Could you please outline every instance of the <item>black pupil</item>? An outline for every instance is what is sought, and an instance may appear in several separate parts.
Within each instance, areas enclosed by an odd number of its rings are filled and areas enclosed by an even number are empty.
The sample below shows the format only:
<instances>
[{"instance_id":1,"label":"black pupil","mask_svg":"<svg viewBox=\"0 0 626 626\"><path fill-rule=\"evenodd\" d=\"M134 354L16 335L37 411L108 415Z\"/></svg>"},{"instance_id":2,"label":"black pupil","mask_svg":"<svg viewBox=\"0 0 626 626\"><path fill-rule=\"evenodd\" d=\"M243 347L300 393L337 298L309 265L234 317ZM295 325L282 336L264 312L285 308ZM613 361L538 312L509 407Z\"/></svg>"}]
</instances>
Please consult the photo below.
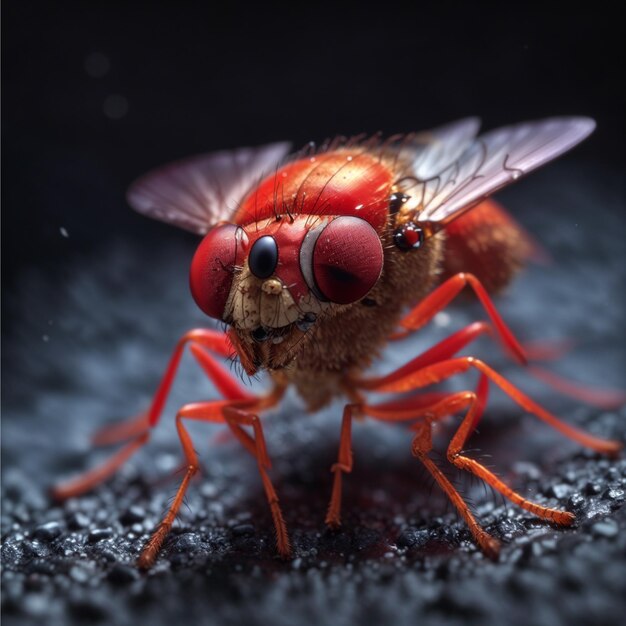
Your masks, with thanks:
<instances>
[{"instance_id":1,"label":"black pupil","mask_svg":"<svg viewBox=\"0 0 626 626\"><path fill-rule=\"evenodd\" d=\"M258 239L253 245L250 252L248 261L250 270L256 277L263 279L268 278L274 273L278 260L278 250L276 242L272 236L267 235Z\"/></svg>"}]
</instances>

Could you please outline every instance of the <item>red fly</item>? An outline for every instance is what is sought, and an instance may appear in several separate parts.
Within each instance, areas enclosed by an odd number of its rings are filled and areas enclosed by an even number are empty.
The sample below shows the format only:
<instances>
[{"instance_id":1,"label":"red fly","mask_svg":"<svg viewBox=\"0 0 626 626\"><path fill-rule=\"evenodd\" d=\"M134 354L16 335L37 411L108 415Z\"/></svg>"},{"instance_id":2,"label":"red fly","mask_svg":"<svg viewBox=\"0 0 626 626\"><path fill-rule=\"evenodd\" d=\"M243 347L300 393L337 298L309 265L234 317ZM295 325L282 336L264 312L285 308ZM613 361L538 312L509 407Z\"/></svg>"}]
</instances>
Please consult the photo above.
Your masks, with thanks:
<instances>
[{"instance_id":1,"label":"red fly","mask_svg":"<svg viewBox=\"0 0 626 626\"><path fill-rule=\"evenodd\" d=\"M572 513L535 504L514 491L485 466L464 453L464 446L483 415L489 386L496 385L524 409L582 445L611 456L623 447L619 442L602 439L562 422L481 360L456 354L481 335L492 335L521 366L534 356L519 343L495 308L490 295L505 286L533 252L532 240L489 195L575 146L594 130L594 121L584 118L556 118L497 129L477 137L478 120L470 118L424 133L396 137L331 141L318 150L309 148L288 158L289 146L283 143L198 156L151 172L132 186L127 199L137 211L204 236L191 263L190 286L195 301L207 315L228 325L226 334L212 329L191 330L180 339L149 409L127 422L99 431L95 444L125 443L106 463L54 489L59 499L79 495L106 479L148 441L150 430L156 425L186 345L222 396L218 400L184 405L176 414L176 426L188 467L173 503L140 555L139 566L151 567L176 517L191 479L198 470L198 460L185 424L189 420L224 423L256 460L275 525L278 552L286 558L292 553L278 498L269 476L270 462L259 414L278 403L289 385L294 387L312 412L338 396L346 397L337 462L330 468L335 477L325 523L332 527L340 526L342 477L352 470L351 429L354 416L412 423L415 434L411 448L460 513L483 552L495 558L500 543L480 526L462 497L431 457L432 424L459 412L463 418L447 449L448 462L477 476L514 503L545 520L567 527L576 519ZM388 375L368 377L365 371L389 341L397 341L423 327L453 300L468 286L483 306L488 320L471 323ZM415 393L372 405L366 394L414 392L470 370L479 371L478 387L468 391ZM256 397L242 386L219 361L235 354L248 374L267 369L273 384L270 394ZM569 394L605 405L624 401L621 393L584 391L534 367L533 372Z\"/></svg>"}]
</instances>

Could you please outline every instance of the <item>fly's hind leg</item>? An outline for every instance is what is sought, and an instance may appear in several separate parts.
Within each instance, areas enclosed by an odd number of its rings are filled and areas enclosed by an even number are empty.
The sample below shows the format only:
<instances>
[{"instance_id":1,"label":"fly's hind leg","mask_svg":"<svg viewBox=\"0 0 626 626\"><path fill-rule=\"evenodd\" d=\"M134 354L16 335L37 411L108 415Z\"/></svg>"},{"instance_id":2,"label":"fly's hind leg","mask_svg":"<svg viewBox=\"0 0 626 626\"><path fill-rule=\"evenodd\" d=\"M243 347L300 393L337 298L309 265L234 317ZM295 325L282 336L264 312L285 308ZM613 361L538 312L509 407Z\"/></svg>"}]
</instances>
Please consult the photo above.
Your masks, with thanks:
<instances>
[{"instance_id":1,"label":"fly's hind leg","mask_svg":"<svg viewBox=\"0 0 626 626\"><path fill-rule=\"evenodd\" d=\"M535 346L523 347L501 317L487 291L478 278L470 273L459 273L446 280L423 299L403 318L399 322L401 329L389 338L393 340L401 339L424 326L438 313L446 308L466 287L470 287L486 312L491 323L477 322L468 326L449 338L448 343L454 337L459 349L481 335L487 334L496 337L514 360L521 365L528 366L528 359L549 360L554 359L565 346L542 346L540 350ZM600 408L616 408L626 403L626 394L620 391L590 388L578 383L571 382L542 367L532 366L527 369L531 375L549 385L561 393ZM441 354L438 359L450 358L453 352L445 356ZM421 356L430 354L432 350Z\"/></svg>"},{"instance_id":2,"label":"fly's hind leg","mask_svg":"<svg viewBox=\"0 0 626 626\"><path fill-rule=\"evenodd\" d=\"M487 378L482 376L475 392L465 391L440 396L430 403L425 403L424 398L420 396L371 406L367 405L362 407L363 413L374 418L387 421L418 420L413 428L416 432L412 446L412 452L424 465L461 515L481 550L491 558L496 558L499 552L499 542L483 529L460 494L430 456L432 449L432 425L446 417L467 410L457 432L453 437L448 450L448 460L459 468L470 471L482 479L514 503L543 519L565 526L573 523L574 517L572 513L542 506L528 500L506 485L489 470L479 463L462 455L461 447L476 427L482 416L486 402L488 390Z\"/></svg>"},{"instance_id":3,"label":"fly's hind leg","mask_svg":"<svg viewBox=\"0 0 626 626\"><path fill-rule=\"evenodd\" d=\"M468 411L450 445L447 458L456 466L474 473L517 505L544 519L563 525L570 525L574 520L573 514L541 506L527 500L515 492L479 462L462 454L462 447L482 415L488 382L493 382L520 406L565 435L583 445L604 454L615 455L623 448L621 442L601 439L563 422L524 394L507 380L483 362L472 357L459 357L438 362L425 366L417 360L386 376L365 380L354 380L353 384L358 388L381 392L404 392L414 390L437 383L467 371L471 368L477 370L481 376L477 393L463 392L466 398L442 399L440 407L431 407L426 414L431 422L439 411L449 415L459 408L459 400L467 407ZM419 424L413 450L445 491L466 520L479 545L489 554L493 553L491 542L485 543L484 531L478 532L468 507L428 456L430 449L430 431ZM364 407L364 413L376 416L368 407ZM390 412L398 411L398 406Z\"/></svg>"}]
</instances>

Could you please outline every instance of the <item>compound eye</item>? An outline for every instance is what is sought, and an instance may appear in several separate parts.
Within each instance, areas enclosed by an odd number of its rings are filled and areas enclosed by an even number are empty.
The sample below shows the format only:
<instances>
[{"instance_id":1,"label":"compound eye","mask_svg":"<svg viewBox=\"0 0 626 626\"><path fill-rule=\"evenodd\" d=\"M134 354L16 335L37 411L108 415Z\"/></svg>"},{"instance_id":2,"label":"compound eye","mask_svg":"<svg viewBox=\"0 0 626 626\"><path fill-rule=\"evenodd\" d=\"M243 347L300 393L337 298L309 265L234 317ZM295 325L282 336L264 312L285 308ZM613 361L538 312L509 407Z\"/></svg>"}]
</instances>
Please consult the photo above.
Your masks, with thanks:
<instances>
[{"instance_id":1,"label":"compound eye","mask_svg":"<svg viewBox=\"0 0 626 626\"><path fill-rule=\"evenodd\" d=\"M231 224L226 224L214 228L207 234L200 244L192 260L190 275L190 286L193 298L201 310L209 316L222 320L225 306L230 293L235 267L243 257L248 244L247 236L241 227Z\"/></svg>"},{"instance_id":2,"label":"compound eye","mask_svg":"<svg viewBox=\"0 0 626 626\"><path fill-rule=\"evenodd\" d=\"M377 282L381 274L383 265L383 250L379 235L369 223L362 219L350 216L341 216L329 223L318 236L313 252L313 274L316 286L325 298L337 304L348 304L363 298Z\"/></svg>"}]
</instances>

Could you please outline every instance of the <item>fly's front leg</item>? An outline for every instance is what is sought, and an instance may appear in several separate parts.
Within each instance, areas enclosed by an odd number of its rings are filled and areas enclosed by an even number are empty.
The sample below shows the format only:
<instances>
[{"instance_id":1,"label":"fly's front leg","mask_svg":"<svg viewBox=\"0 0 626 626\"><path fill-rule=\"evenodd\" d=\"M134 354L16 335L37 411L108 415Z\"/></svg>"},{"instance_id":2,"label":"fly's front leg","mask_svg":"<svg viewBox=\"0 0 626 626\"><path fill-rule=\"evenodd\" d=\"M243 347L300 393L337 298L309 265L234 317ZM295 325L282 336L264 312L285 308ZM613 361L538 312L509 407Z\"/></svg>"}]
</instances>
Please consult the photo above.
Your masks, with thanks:
<instances>
[{"instance_id":1,"label":"fly's front leg","mask_svg":"<svg viewBox=\"0 0 626 626\"><path fill-rule=\"evenodd\" d=\"M268 474L271 464L267 451L261 422L258 416L246 409L233 406L224 406L223 416L235 436L249 452L256 459L266 495L270 508L275 528L277 548L280 555L288 559L291 555L291 548L286 526L279 503L278 497ZM242 426L249 426L253 428L254 438L244 430Z\"/></svg>"},{"instance_id":2,"label":"fly's front leg","mask_svg":"<svg viewBox=\"0 0 626 626\"><path fill-rule=\"evenodd\" d=\"M265 397L256 399L221 400L210 402L193 403L183 406L176 415L176 427L185 457L187 467L183 479L168 511L143 549L138 560L139 567L146 569L153 565L164 542L178 514L191 479L198 471L198 459L190 436L182 420L193 420L216 423L227 423L244 446L258 461L263 481L273 514L276 527L278 549L281 555L287 556L291 553L285 526L278 504L278 500L266 472L270 464L259 419L247 411L252 410L258 411L270 408L278 403L284 392L284 387L276 387L272 393ZM241 423L253 426L255 437L253 438L240 427Z\"/></svg>"},{"instance_id":3,"label":"fly's front leg","mask_svg":"<svg viewBox=\"0 0 626 626\"><path fill-rule=\"evenodd\" d=\"M229 356L232 352L232 347L225 334L207 329L195 329L187 333L179 340L150 406L147 411L122 424L106 428L98 432L94 440L101 445L116 443L127 442L123 448L99 466L75 478L52 487L52 494L58 501L79 495L91 489L108 478L139 449L149 440L149 430L156 425L166 401L185 347L188 343L193 355L223 396L229 400L254 400L253 396L243 389L231 374L217 360L208 350L221 357Z\"/></svg>"},{"instance_id":4,"label":"fly's front leg","mask_svg":"<svg viewBox=\"0 0 626 626\"><path fill-rule=\"evenodd\" d=\"M469 507L455 488L430 457L432 446L432 423L465 408L471 404L473 408L473 413L470 419L475 422L479 419L485 404L488 392L486 385L480 385L476 393L467 391L450 394L424 394L375 405L362 404L359 409L363 414L384 421L417 421L413 427L415 434L412 445L412 453L420 460L455 506L467 524L474 538L482 550L492 558L496 558L499 551L499 542L485 531L475 519Z\"/></svg>"},{"instance_id":5,"label":"fly's front leg","mask_svg":"<svg viewBox=\"0 0 626 626\"><path fill-rule=\"evenodd\" d=\"M339 447L338 460L330 469L334 476L331 497L326 516L325 523L332 528L338 528L341 524L342 477L343 473L351 473L353 466L353 457L351 447L351 439L352 421L355 415L361 414L370 416L381 420L398 421L414 419L424 407L429 407L444 398L448 397L447 394L423 394L418 397L407 400L401 400L374 406L366 405L362 402L349 404L344 407ZM350 395L356 396L356 392L351 390Z\"/></svg>"},{"instance_id":6,"label":"fly's front leg","mask_svg":"<svg viewBox=\"0 0 626 626\"><path fill-rule=\"evenodd\" d=\"M344 407L341 430L339 451L337 463L332 465L331 470L334 475L332 492L330 501L325 520L326 524L333 528L338 528L341 524L342 473L348 473L352 472L353 460L351 446L351 430L353 415L353 411L359 411L360 404L349 404Z\"/></svg>"},{"instance_id":7,"label":"fly's front leg","mask_svg":"<svg viewBox=\"0 0 626 626\"><path fill-rule=\"evenodd\" d=\"M484 401L481 399L486 396L488 383L487 376L481 374L477 393L468 395L468 401L469 407L458 429L452 438L447 451L447 459L458 468L468 471L480 478L515 504L541 518L563 526L569 526L575 521L575 517L572 513L539 505L525 498L513 490L482 464L476 460L465 455L463 449L468 439L474 431L483 414Z\"/></svg>"},{"instance_id":8,"label":"fly's front leg","mask_svg":"<svg viewBox=\"0 0 626 626\"><path fill-rule=\"evenodd\" d=\"M364 413L377 419L398 420L419 419L414 427L415 435L412 445L412 454L420 460L453 504L466 523L476 542L484 553L493 559L498 557L500 546L499 542L482 528L475 518L469 507L460 494L430 456L432 449L432 424L470 405L473 407L473 414L468 420L475 424L480 419L487 400L488 386L479 383L476 393L467 391L450 394L433 395L430 399L419 396L388 403L364 407Z\"/></svg>"}]
</instances>

